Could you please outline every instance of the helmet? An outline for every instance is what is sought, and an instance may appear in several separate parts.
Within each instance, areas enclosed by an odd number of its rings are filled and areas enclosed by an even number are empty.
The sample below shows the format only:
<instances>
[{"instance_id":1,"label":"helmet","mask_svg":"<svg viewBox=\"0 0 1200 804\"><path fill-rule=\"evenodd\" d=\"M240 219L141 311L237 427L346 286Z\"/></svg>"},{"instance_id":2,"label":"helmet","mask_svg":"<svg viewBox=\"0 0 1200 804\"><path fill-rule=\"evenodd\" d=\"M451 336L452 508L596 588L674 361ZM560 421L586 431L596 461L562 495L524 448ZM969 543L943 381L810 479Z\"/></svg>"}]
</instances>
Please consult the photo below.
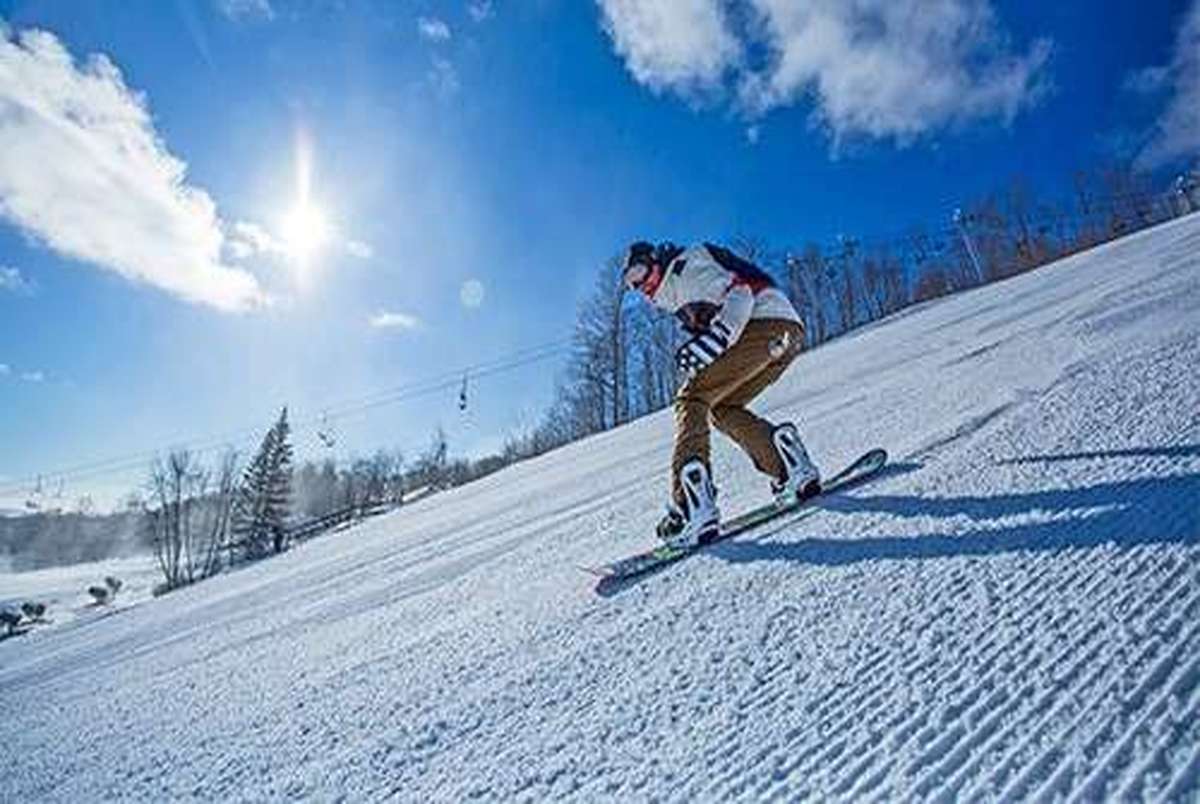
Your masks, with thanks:
<instances>
[{"instance_id":1,"label":"helmet","mask_svg":"<svg viewBox=\"0 0 1200 804\"><path fill-rule=\"evenodd\" d=\"M626 253L623 265L623 269L627 269L633 265L640 264L649 265L653 263L655 248L652 244L646 241L637 241L630 245Z\"/></svg>"}]
</instances>

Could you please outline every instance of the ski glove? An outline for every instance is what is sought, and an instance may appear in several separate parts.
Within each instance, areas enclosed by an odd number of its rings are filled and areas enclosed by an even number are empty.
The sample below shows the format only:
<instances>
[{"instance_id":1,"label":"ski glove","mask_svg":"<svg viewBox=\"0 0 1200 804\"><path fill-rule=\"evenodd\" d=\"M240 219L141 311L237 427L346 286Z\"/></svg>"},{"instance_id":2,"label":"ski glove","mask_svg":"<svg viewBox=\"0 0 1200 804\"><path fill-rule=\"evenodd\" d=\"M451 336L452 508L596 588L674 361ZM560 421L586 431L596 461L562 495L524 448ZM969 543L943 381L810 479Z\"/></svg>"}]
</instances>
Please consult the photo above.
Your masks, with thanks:
<instances>
[{"instance_id":1,"label":"ski glove","mask_svg":"<svg viewBox=\"0 0 1200 804\"><path fill-rule=\"evenodd\" d=\"M731 330L718 318L705 330L684 343L677 351L675 356L676 364L690 379L709 366L726 351L733 339Z\"/></svg>"}]
</instances>

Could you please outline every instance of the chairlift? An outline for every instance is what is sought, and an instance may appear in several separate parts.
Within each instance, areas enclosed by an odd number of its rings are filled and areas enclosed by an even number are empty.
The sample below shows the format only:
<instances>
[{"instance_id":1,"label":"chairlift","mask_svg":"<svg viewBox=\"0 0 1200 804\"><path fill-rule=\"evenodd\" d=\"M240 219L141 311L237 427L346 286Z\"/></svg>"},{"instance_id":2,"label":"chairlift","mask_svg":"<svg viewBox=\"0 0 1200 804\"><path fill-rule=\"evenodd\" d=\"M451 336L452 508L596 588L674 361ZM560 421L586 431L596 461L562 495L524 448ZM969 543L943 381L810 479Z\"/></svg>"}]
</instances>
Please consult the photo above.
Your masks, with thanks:
<instances>
[{"instance_id":1,"label":"chairlift","mask_svg":"<svg viewBox=\"0 0 1200 804\"><path fill-rule=\"evenodd\" d=\"M43 495L43 485L42 476L38 475L35 486L31 491L25 502L25 509L32 511L37 511L41 509L41 499Z\"/></svg>"},{"instance_id":2,"label":"chairlift","mask_svg":"<svg viewBox=\"0 0 1200 804\"><path fill-rule=\"evenodd\" d=\"M323 413L319 424L316 433L319 440L325 448L332 449L336 444L336 436L330 423L328 415Z\"/></svg>"},{"instance_id":3,"label":"chairlift","mask_svg":"<svg viewBox=\"0 0 1200 804\"><path fill-rule=\"evenodd\" d=\"M464 373L458 401L458 407L461 412L466 412L468 405L468 374Z\"/></svg>"}]
</instances>

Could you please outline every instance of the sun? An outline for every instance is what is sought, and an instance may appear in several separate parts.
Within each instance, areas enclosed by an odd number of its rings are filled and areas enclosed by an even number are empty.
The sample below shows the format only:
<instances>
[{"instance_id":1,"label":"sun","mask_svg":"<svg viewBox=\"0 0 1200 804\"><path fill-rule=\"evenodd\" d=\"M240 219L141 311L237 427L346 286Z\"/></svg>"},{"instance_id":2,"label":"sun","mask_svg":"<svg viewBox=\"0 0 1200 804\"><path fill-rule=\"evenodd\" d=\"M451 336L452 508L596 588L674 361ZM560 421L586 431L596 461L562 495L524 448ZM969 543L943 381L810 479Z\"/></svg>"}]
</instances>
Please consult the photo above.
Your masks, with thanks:
<instances>
[{"instance_id":1,"label":"sun","mask_svg":"<svg viewBox=\"0 0 1200 804\"><path fill-rule=\"evenodd\" d=\"M287 253L295 259L303 261L313 257L329 240L330 228L326 215L318 206L306 201L301 201L291 208L282 219L280 230L280 236Z\"/></svg>"}]
</instances>

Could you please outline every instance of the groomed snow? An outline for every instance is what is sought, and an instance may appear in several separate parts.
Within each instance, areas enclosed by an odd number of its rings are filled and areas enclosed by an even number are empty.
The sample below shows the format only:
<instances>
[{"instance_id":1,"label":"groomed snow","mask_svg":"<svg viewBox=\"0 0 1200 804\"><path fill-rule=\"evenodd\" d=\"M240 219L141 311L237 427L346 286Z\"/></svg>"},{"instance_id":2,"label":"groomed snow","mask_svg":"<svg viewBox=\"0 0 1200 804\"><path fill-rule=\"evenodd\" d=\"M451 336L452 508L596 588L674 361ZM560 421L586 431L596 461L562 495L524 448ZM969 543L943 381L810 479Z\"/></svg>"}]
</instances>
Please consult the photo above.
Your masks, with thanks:
<instances>
[{"instance_id":1,"label":"groomed snow","mask_svg":"<svg viewBox=\"0 0 1200 804\"><path fill-rule=\"evenodd\" d=\"M605 596L577 569L644 548L664 498L670 414L656 415L261 563L100 619L82 618L0 643L0 740L6 756L0 800L205 799L597 800L1051 800L1146 799L1196 801L1200 788L1200 215L1193 215L1008 281L919 307L805 355L758 407L800 423L816 459L830 471L872 445L888 447L896 465L882 478ZM729 514L766 500L766 482L719 437L714 465Z\"/></svg>"}]
</instances>

